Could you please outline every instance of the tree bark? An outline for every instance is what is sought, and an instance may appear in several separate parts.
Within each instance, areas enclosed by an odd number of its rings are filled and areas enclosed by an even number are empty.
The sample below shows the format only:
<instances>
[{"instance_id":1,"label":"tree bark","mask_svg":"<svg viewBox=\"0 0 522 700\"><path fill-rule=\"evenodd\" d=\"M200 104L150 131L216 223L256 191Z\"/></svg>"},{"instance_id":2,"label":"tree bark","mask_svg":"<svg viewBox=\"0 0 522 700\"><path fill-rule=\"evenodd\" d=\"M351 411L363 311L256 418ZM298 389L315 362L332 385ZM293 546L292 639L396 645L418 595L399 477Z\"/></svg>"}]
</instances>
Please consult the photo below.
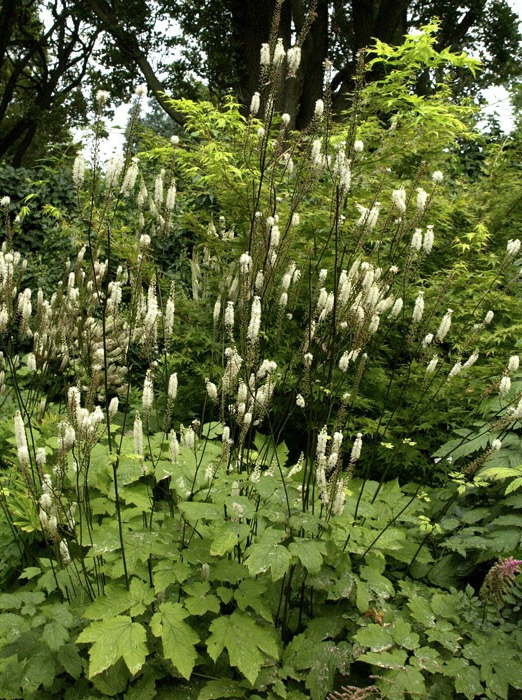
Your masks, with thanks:
<instances>
[{"instance_id":1,"label":"tree bark","mask_svg":"<svg viewBox=\"0 0 522 700\"><path fill-rule=\"evenodd\" d=\"M302 63L300 72L301 86L300 102L296 107L296 127L301 130L310 123L314 114L316 101L322 97L324 84L324 62L328 55L329 43L329 18L328 14L329 6L328 0L318 0L316 9L315 18L311 25L302 47Z\"/></svg>"},{"instance_id":2,"label":"tree bark","mask_svg":"<svg viewBox=\"0 0 522 700\"><path fill-rule=\"evenodd\" d=\"M230 7L232 18L233 30L234 56L237 68L238 77L237 94L238 99L243 105L248 105L252 96L259 88L260 53L261 45L269 40L273 13L275 8L274 0L262 2L258 0L231 0Z\"/></svg>"}]
</instances>

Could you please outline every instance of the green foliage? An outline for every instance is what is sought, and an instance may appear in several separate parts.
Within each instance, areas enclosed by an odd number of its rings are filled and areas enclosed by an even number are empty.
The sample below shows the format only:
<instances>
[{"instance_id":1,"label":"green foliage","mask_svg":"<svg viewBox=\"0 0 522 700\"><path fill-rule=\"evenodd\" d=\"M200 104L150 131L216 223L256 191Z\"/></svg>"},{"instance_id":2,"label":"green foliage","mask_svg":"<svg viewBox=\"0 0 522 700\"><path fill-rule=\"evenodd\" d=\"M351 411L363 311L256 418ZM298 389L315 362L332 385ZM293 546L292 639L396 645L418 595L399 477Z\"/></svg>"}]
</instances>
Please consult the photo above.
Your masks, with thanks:
<instances>
[{"instance_id":1,"label":"green foliage","mask_svg":"<svg viewBox=\"0 0 522 700\"><path fill-rule=\"evenodd\" d=\"M94 163L89 191L82 190L81 160L75 166L81 248L51 297L25 286L24 267L11 226L11 202L3 202L6 236L0 259L2 450L0 531L6 538L0 561L5 592L0 597L0 698L153 698L322 700L342 684L392 700L415 697L505 698L522 687L514 666L522 651L519 623L522 595L514 573L494 608L478 596L491 561L520 555L520 384L517 359L487 312L493 299L516 311L520 302L512 281L520 243L497 241L478 223L472 235L460 232L451 257L456 197L443 191L439 162L452 163L451 142L466 133L466 110L447 102L445 88L417 100L411 85L418 69L465 63L461 55L435 52L430 34L409 38L400 50L378 45L379 60L390 68L377 95L371 85L359 94L362 118L355 108L339 128L318 114L309 132L291 135L282 118L268 110L264 122L244 118L231 100L222 111L207 103L175 102L188 126L180 144L150 137L140 163L130 162L116 178L114 162L103 176ZM433 148L445 149L430 181L421 162ZM45 207L65 231L72 215L48 201ZM432 207L442 215L433 250L429 225ZM388 131L387 112L400 114L394 131ZM474 349L493 354L490 365Z\"/></svg>"}]
</instances>

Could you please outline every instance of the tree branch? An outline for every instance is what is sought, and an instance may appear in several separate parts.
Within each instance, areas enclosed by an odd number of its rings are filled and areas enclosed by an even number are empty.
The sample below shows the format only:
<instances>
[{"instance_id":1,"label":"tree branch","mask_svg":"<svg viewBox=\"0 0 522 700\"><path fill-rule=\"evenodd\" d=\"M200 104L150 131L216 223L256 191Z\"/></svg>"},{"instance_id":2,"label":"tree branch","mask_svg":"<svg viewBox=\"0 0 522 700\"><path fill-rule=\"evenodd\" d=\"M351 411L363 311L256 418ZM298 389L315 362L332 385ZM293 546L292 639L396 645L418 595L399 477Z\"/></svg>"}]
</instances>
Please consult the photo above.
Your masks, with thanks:
<instances>
[{"instance_id":1,"label":"tree branch","mask_svg":"<svg viewBox=\"0 0 522 700\"><path fill-rule=\"evenodd\" d=\"M135 36L120 25L109 4L104 0L85 0L85 2L97 19L102 29L111 35L120 50L130 58L140 70L149 88L163 110L176 122L183 124L185 120L185 116L173 107L165 93L165 89L162 83L158 78L152 66L141 49Z\"/></svg>"}]
</instances>

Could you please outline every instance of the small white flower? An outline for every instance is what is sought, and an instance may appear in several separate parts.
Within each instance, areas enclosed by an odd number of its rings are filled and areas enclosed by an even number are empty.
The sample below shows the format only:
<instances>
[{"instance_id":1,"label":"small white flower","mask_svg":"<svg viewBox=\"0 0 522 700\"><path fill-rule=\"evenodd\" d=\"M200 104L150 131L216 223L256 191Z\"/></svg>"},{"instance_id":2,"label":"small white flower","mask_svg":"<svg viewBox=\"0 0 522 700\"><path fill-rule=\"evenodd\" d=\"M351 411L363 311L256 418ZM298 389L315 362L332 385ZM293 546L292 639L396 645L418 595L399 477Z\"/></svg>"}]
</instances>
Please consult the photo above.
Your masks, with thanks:
<instances>
[{"instance_id":1,"label":"small white flower","mask_svg":"<svg viewBox=\"0 0 522 700\"><path fill-rule=\"evenodd\" d=\"M212 402L217 403L218 399L218 393L217 386L213 383L207 378L205 380L207 394Z\"/></svg>"},{"instance_id":2,"label":"small white flower","mask_svg":"<svg viewBox=\"0 0 522 700\"><path fill-rule=\"evenodd\" d=\"M221 315L221 297L218 297L214 305L213 314L213 321L215 325L219 322Z\"/></svg>"},{"instance_id":3,"label":"small white flower","mask_svg":"<svg viewBox=\"0 0 522 700\"><path fill-rule=\"evenodd\" d=\"M510 374L518 371L519 367L519 357L518 355L514 355L509 358L509 360L507 370Z\"/></svg>"},{"instance_id":4,"label":"small white flower","mask_svg":"<svg viewBox=\"0 0 522 700\"><path fill-rule=\"evenodd\" d=\"M399 297L394 301L394 302L390 312L388 316L388 318L393 319L399 316L403 308L403 299Z\"/></svg>"},{"instance_id":5,"label":"small white flower","mask_svg":"<svg viewBox=\"0 0 522 700\"><path fill-rule=\"evenodd\" d=\"M10 197L6 195L7 196L3 196L0 200L0 205L2 208L7 209L9 206L11 201Z\"/></svg>"},{"instance_id":6,"label":"small white flower","mask_svg":"<svg viewBox=\"0 0 522 700\"><path fill-rule=\"evenodd\" d=\"M416 202L418 210L422 212L425 208L427 203L427 197L428 197L427 193L423 188L419 187L418 189L417 187L417 195Z\"/></svg>"},{"instance_id":7,"label":"small white flower","mask_svg":"<svg viewBox=\"0 0 522 700\"><path fill-rule=\"evenodd\" d=\"M280 230L278 226L274 225L273 225L271 229L270 238L270 247L275 248L279 247L280 241Z\"/></svg>"},{"instance_id":8,"label":"small white flower","mask_svg":"<svg viewBox=\"0 0 522 700\"><path fill-rule=\"evenodd\" d=\"M322 99L318 99L315 104L314 115L314 117L318 119L322 117L324 112L324 103Z\"/></svg>"},{"instance_id":9,"label":"small white flower","mask_svg":"<svg viewBox=\"0 0 522 700\"><path fill-rule=\"evenodd\" d=\"M36 462L39 467L43 467L46 463L46 453L45 448L41 447L40 447L36 449L36 455L35 453Z\"/></svg>"},{"instance_id":10,"label":"small white flower","mask_svg":"<svg viewBox=\"0 0 522 700\"><path fill-rule=\"evenodd\" d=\"M62 563L66 566L71 563L71 559L68 546L66 541L63 538L59 543L59 548L60 556Z\"/></svg>"},{"instance_id":11,"label":"small white flower","mask_svg":"<svg viewBox=\"0 0 522 700\"><path fill-rule=\"evenodd\" d=\"M225 319L224 317L225 326L229 328L233 328L234 324L234 306L232 301L228 301L227 306L225 310Z\"/></svg>"},{"instance_id":12,"label":"small white flower","mask_svg":"<svg viewBox=\"0 0 522 700\"><path fill-rule=\"evenodd\" d=\"M404 187L402 187L397 190L392 191L392 201L394 205L399 211L402 214L406 212L406 192Z\"/></svg>"},{"instance_id":13,"label":"small white flower","mask_svg":"<svg viewBox=\"0 0 522 700\"><path fill-rule=\"evenodd\" d=\"M133 433L134 453L138 455L143 456L143 433L141 417L138 411L137 413L136 411L133 428Z\"/></svg>"},{"instance_id":14,"label":"small white flower","mask_svg":"<svg viewBox=\"0 0 522 700\"><path fill-rule=\"evenodd\" d=\"M139 98L143 98L147 96L147 87L146 83L138 85L135 89L135 95Z\"/></svg>"},{"instance_id":15,"label":"small white flower","mask_svg":"<svg viewBox=\"0 0 522 700\"><path fill-rule=\"evenodd\" d=\"M423 249L426 254L430 253L433 247L434 240L434 236L433 225L428 225L426 231L424 235L423 245Z\"/></svg>"},{"instance_id":16,"label":"small white flower","mask_svg":"<svg viewBox=\"0 0 522 700\"><path fill-rule=\"evenodd\" d=\"M177 373L172 373L169 378L168 389L168 396L171 401L175 401L177 396L178 388L178 382Z\"/></svg>"},{"instance_id":17,"label":"small white flower","mask_svg":"<svg viewBox=\"0 0 522 700\"><path fill-rule=\"evenodd\" d=\"M168 211L172 211L174 209L176 201L177 191L176 185L174 181L172 181L168 189L165 201L165 205Z\"/></svg>"},{"instance_id":18,"label":"small white flower","mask_svg":"<svg viewBox=\"0 0 522 700\"><path fill-rule=\"evenodd\" d=\"M362 140L355 140L353 145L353 149L355 153L361 153L364 149L364 144Z\"/></svg>"},{"instance_id":19,"label":"small white flower","mask_svg":"<svg viewBox=\"0 0 522 700\"><path fill-rule=\"evenodd\" d=\"M374 205L369 211L366 219L366 223L370 231L373 231L377 223L380 211L380 202L376 201Z\"/></svg>"},{"instance_id":20,"label":"small white flower","mask_svg":"<svg viewBox=\"0 0 522 700\"><path fill-rule=\"evenodd\" d=\"M498 451L501 449L502 445L502 441L499 439L494 439L491 444L491 446L492 450L497 451Z\"/></svg>"},{"instance_id":21,"label":"small white flower","mask_svg":"<svg viewBox=\"0 0 522 700\"><path fill-rule=\"evenodd\" d=\"M108 413L109 413L109 417L112 418L116 415L118 411L119 403L118 397L114 396L111 400L109 404Z\"/></svg>"},{"instance_id":22,"label":"small white flower","mask_svg":"<svg viewBox=\"0 0 522 700\"><path fill-rule=\"evenodd\" d=\"M288 49L287 54L287 59L288 77L295 77L301 61L301 49L299 46L295 46Z\"/></svg>"},{"instance_id":23,"label":"small white flower","mask_svg":"<svg viewBox=\"0 0 522 700\"><path fill-rule=\"evenodd\" d=\"M468 369L474 365L478 359L479 355L479 351L474 351L469 357L467 361L463 364L463 369Z\"/></svg>"},{"instance_id":24,"label":"small white flower","mask_svg":"<svg viewBox=\"0 0 522 700\"><path fill-rule=\"evenodd\" d=\"M194 451L195 445L195 433L193 428L190 426L182 433L182 444L187 448Z\"/></svg>"},{"instance_id":25,"label":"small white flower","mask_svg":"<svg viewBox=\"0 0 522 700\"><path fill-rule=\"evenodd\" d=\"M273 60L273 66L277 66L282 64L285 58L286 54L283 44L282 38L278 38L274 51Z\"/></svg>"},{"instance_id":26,"label":"small white flower","mask_svg":"<svg viewBox=\"0 0 522 700\"><path fill-rule=\"evenodd\" d=\"M254 343L257 339L259 332L261 324L261 300L259 296L255 296L252 302L251 315L247 331L247 336L250 341Z\"/></svg>"},{"instance_id":27,"label":"small white flower","mask_svg":"<svg viewBox=\"0 0 522 700\"><path fill-rule=\"evenodd\" d=\"M413 251L418 252L421 250L423 242L422 229L418 228L413 233L410 245Z\"/></svg>"},{"instance_id":28,"label":"small white flower","mask_svg":"<svg viewBox=\"0 0 522 700\"><path fill-rule=\"evenodd\" d=\"M453 311L452 309L448 309L441 322L436 334L436 339L438 342L442 342L446 336L450 329L452 320L452 315Z\"/></svg>"},{"instance_id":29,"label":"small white flower","mask_svg":"<svg viewBox=\"0 0 522 700\"><path fill-rule=\"evenodd\" d=\"M339 369L344 373L348 370L351 352L345 351L341 357L339 361Z\"/></svg>"},{"instance_id":30,"label":"small white flower","mask_svg":"<svg viewBox=\"0 0 522 700\"><path fill-rule=\"evenodd\" d=\"M142 395L142 404L145 415L149 415L152 408L154 393L153 384L151 371L147 370L144 382L143 390Z\"/></svg>"},{"instance_id":31,"label":"small white flower","mask_svg":"<svg viewBox=\"0 0 522 700\"><path fill-rule=\"evenodd\" d=\"M350 458L350 465L354 464L359 458L362 450L362 434L358 433L354 442L351 453Z\"/></svg>"},{"instance_id":32,"label":"small white flower","mask_svg":"<svg viewBox=\"0 0 522 700\"><path fill-rule=\"evenodd\" d=\"M251 267L252 259L249 253L243 253L240 257L239 264L241 273L246 276L250 271Z\"/></svg>"},{"instance_id":33,"label":"small white flower","mask_svg":"<svg viewBox=\"0 0 522 700\"><path fill-rule=\"evenodd\" d=\"M522 242L518 239L513 239L508 241L507 246L507 251L508 255L513 256L513 257L517 255L520 249L521 243Z\"/></svg>"},{"instance_id":34,"label":"small white flower","mask_svg":"<svg viewBox=\"0 0 522 700\"><path fill-rule=\"evenodd\" d=\"M97 103L101 106L105 105L109 99L111 94L107 91L103 90L97 90L95 98Z\"/></svg>"},{"instance_id":35,"label":"small white flower","mask_svg":"<svg viewBox=\"0 0 522 700\"><path fill-rule=\"evenodd\" d=\"M175 147L179 145L180 141L180 139L178 135L172 135L170 139L171 144Z\"/></svg>"},{"instance_id":36,"label":"small white flower","mask_svg":"<svg viewBox=\"0 0 522 700\"><path fill-rule=\"evenodd\" d=\"M424 292L420 291L415 301L412 319L414 323L420 323L424 312Z\"/></svg>"},{"instance_id":37,"label":"small white flower","mask_svg":"<svg viewBox=\"0 0 522 700\"><path fill-rule=\"evenodd\" d=\"M432 176L432 180L435 184L439 184L443 181L444 177L443 173L439 170L437 170L433 172Z\"/></svg>"},{"instance_id":38,"label":"small white flower","mask_svg":"<svg viewBox=\"0 0 522 700\"><path fill-rule=\"evenodd\" d=\"M19 410L16 410L14 417L14 430L16 445L18 449L23 448L28 449L27 440L26 436L24 423L23 419Z\"/></svg>"},{"instance_id":39,"label":"small white flower","mask_svg":"<svg viewBox=\"0 0 522 700\"><path fill-rule=\"evenodd\" d=\"M435 354L428 364L426 368L426 374L430 374L434 372L437 366L439 358Z\"/></svg>"},{"instance_id":40,"label":"small white flower","mask_svg":"<svg viewBox=\"0 0 522 700\"><path fill-rule=\"evenodd\" d=\"M258 112L260 107L260 96L259 92L255 92L252 97L250 107L250 113L255 116Z\"/></svg>"},{"instance_id":41,"label":"small white flower","mask_svg":"<svg viewBox=\"0 0 522 700\"><path fill-rule=\"evenodd\" d=\"M303 396L299 393L296 397L296 405L301 408L304 408L305 406L305 400Z\"/></svg>"},{"instance_id":42,"label":"small white flower","mask_svg":"<svg viewBox=\"0 0 522 700\"><path fill-rule=\"evenodd\" d=\"M511 388L511 380L509 376L508 375L504 375L501 379L499 385L499 394L502 396L506 395L510 390Z\"/></svg>"},{"instance_id":43,"label":"small white flower","mask_svg":"<svg viewBox=\"0 0 522 700\"><path fill-rule=\"evenodd\" d=\"M260 65L263 66L269 66L271 62L270 57L270 48L268 43L264 43L261 45L260 56Z\"/></svg>"},{"instance_id":44,"label":"small white flower","mask_svg":"<svg viewBox=\"0 0 522 700\"><path fill-rule=\"evenodd\" d=\"M432 333L427 333L423 339L422 344L423 349L424 349L429 346L432 342L434 338L434 334Z\"/></svg>"},{"instance_id":45,"label":"small white flower","mask_svg":"<svg viewBox=\"0 0 522 700\"><path fill-rule=\"evenodd\" d=\"M455 363L451 370L450 371L447 378L448 381L452 378L458 374L459 374L462 369L462 364L459 360L459 362Z\"/></svg>"},{"instance_id":46,"label":"small white flower","mask_svg":"<svg viewBox=\"0 0 522 700\"><path fill-rule=\"evenodd\" d=\"M85 160L83 155L79 154L76 158L74 162L73 169L73 181L76 186L80 188L84 181L85 169ZM4 205L3 204L3 200L1 200L0 204Z\"/></svg>"},{"instance_id":47,"label":"small white flower","mask_svg":"<svg viewBox=\"0 0 522 700\"><path fill-rule=\"evenodd\" d=\"M171 460L173 464L176 464L178 459L179 453L179 444L175 430L171 430L169 434L169 448Z\"/></svg>"},{"instance_id":48,"label":"small white flower","mask_svg":"<svg viewBox=\"0 0 522 700\"><path fill-rule=\"evenodd\" d=\"M36 371L37 367L35 354L31 352L27 355L26 360L27 367L30 373L31 372L32 373Z\"/></svg>"}]
</instances>

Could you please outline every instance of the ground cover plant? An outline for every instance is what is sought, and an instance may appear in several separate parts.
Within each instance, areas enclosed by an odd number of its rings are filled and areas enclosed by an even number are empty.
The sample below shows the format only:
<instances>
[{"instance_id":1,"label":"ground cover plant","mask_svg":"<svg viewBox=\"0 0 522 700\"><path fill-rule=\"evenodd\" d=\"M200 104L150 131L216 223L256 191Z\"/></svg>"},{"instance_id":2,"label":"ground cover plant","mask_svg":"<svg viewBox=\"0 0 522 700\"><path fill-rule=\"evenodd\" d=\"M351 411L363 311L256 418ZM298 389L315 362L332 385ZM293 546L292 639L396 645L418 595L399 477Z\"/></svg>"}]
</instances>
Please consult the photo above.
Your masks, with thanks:
<instances>
[{"instance_id":1,"label":"ground cover plant","mask_svg":"<svg viewBox=\"0 0 522 700\"><path fill-rule=\"evenodd\" d=\"M301 38L287 54L275 37L262 51L262 87L246 117L231 99L221 109L205 102L175 101L174 108L185 115L185 132L169 141L139 129L138 112L143 90L138 88L126 152L102 168L95 154L88 166L80 155L72 168L77 205L60 213L79 250L52 293L25 285L26 262L16 248L20 222L8 193L1 200L5 236L0 256L1 422L0 698L197 698L203 700L226 698L515 698L522 688L519 569L522 390L515 332L496 327L494 308L506 315L519 308L519 241L510 230L492 239L484 222L459 206L446 180L455 168L454 142L474 139L469 110L450 99L451 69L476 69L472 59L434 48L436 25L392 48L379 42L359 70L350 108L340 123L331 122L328 95L317 103L313 123L301 133L289 132L290 117L278 109L286 83L294 79ZM421 99L413 89L421 72L432 76L435 90ZM363 73L378 66L385 78L366 87ZM98 93L99 131L108 94Z\"/></svg>"}]
</instances>

